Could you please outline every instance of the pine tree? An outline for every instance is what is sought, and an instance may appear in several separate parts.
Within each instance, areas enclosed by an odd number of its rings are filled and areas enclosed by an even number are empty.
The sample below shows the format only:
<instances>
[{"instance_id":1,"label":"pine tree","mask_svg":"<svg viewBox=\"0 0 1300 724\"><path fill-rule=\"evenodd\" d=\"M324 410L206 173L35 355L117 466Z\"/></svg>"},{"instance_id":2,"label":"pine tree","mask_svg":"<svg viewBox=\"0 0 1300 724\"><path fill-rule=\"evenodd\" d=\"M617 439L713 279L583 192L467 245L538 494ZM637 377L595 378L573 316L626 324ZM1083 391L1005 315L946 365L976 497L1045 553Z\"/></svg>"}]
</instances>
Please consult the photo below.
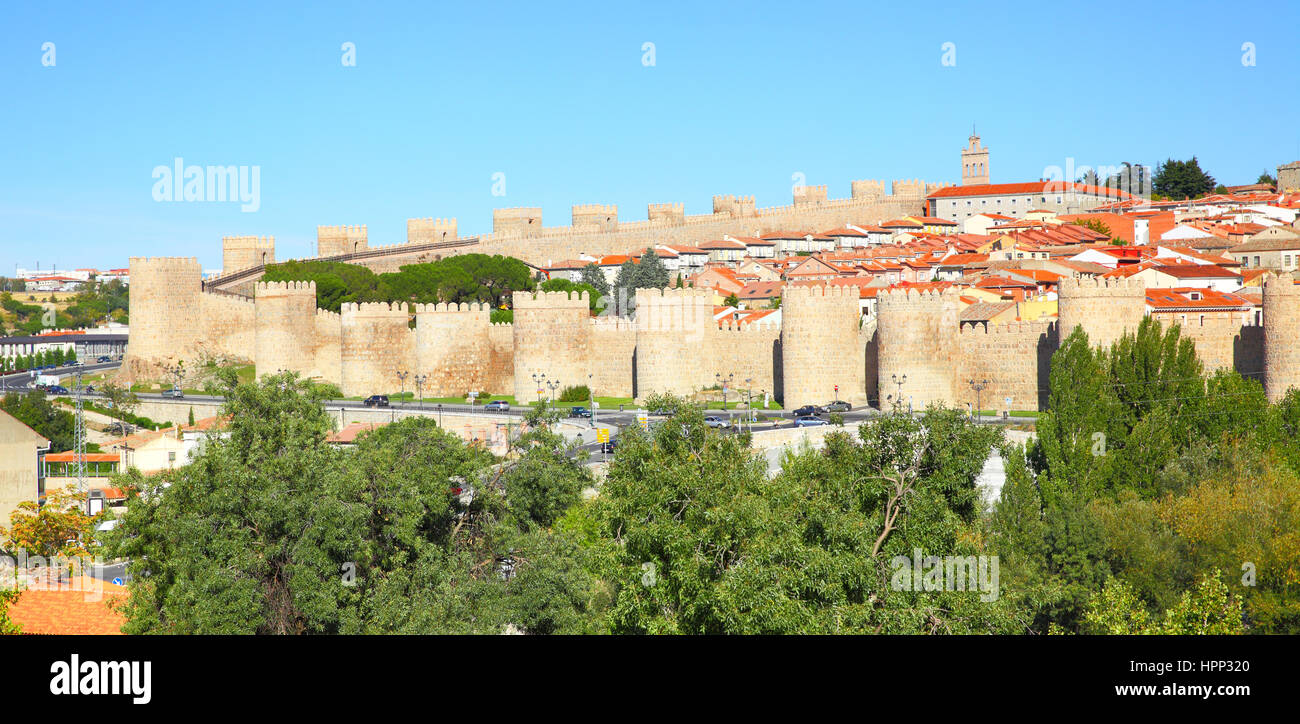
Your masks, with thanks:
<instances>
[{"instance_id":1,"label":"pine tree","mask_svg":"<svg viewBox=\"0 0 1300 724\"><path fill-rule=\"evenodd\" d=\"M645 288L662 289L669 286L670 282L669 274L662 261L651 248L646 248L640 263L635 269L634 288Z\"/></svg>"}]
</instances>

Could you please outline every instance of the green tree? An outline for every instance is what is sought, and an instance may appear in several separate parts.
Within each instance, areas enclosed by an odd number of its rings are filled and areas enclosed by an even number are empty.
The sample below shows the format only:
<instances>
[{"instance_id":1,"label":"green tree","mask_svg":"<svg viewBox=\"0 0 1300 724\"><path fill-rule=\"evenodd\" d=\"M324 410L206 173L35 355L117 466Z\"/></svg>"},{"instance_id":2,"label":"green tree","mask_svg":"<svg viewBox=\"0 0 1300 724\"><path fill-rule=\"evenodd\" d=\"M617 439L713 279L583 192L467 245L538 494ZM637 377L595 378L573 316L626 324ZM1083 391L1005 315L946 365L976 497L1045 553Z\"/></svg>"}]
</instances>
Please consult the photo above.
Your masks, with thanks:
<instances>
[{"instance_id":1,"label":"green tree","mask_svg":"<svg viewBox=\"0 0 1300 724\"><path fill-rule=\"evenodd\" d=\"M1197 158L1193 156L1190 160L1180 161L1169 159L1159 165L1153 178L1153 188L1156 193L1164 197L1174 199L1190 199L1202 197L1214 190L1216 185L1214 178L1200 168Z\"/></svg>"},{"instance_id":2,"label":"green tree","mask_svg":"<svg viewBox=\"0 0 1300 724\"><path fill-rule=\"evenodd\" d=\"M670 278L669 273L662 261L652 248L647 247L643 252L640 263L636 265L634 279L635 288L663 289L670 286Z\"/></svg>"}]
</instances>

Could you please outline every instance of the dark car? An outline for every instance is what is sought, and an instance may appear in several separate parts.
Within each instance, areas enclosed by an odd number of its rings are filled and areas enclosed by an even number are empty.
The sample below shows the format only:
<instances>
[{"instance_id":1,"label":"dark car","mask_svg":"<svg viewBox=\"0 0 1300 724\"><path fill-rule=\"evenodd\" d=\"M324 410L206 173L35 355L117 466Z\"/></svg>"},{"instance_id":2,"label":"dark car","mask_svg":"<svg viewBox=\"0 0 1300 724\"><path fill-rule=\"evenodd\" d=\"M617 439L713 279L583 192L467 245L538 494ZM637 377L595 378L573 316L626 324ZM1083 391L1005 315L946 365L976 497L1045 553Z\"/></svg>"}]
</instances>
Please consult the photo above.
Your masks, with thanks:
<instances>
[{"instance_id":1,"label":"dark car","mask_svg":"<svg viewBox=\"0 0 1300 724\"><path fill-rule=\"evenodd\" d=\"M363 405L367 407L389 407L390 405L388 395L373 395L363 400Z\"/></svg>"},{"instance_id":2,"label":"dark car","mask_svg":"<svg viewBox=\"0 0 1300 724\"><path fill-rule=\"evenodd\" d=\"M592 414L591 411L581 406L575 406L570 408L569 417L574 418L591 418Z\"/></svg>"},{"instance_id":3,"label":"dark car","mask_svg":"<svg viewBox=\"0 0 1300 724\"><path fill-rule=\"evenodd\" d=\"M606 455L613 454L615 451L617 444L617 438L611 438L610 440L601 444L601 452Z\"/></svg>"},{"instance_id":4,"label":"dark car","mask_svg":"<svg viewBox=\"0 0 1300 724\"><path fill-rule=\"evenodd\" d=\"M826 420L812 416L803 416L796 419L794 423L795 427L821 426L830 424Z\"/></svg>"},{"instance_id":5,"label":"dark car","mask_svg":"<svg viewBox=\"0 0 1300 724\"><path fill-rule=\"evenodd\" d=\"M53 385L48 387L45 391L49 394L53 394L64 395L69 394L69 390L67 388L60 385Z\"/></svg>"},{"instance_id":6,"label":"dark car","mask_svg":"<svg viewBox=\"0 0 1300 724\"><path fill-rule=\"evenodd\" d=\"M672 417L674 413L673 410L665 408L658 408L660 409L650 410L648 415L656 416Z\"/></svg>"},{"instance_id":7,"label":"dark car","mask_svg":"<svg viewBox=\"0 0 1300 724\"><path fill-rule=\"evenodd\" d=\"M97 358L97 363L106 363L112 361L111 357L107 355L102 355Z\"/></svg>"},{"instance_id":8,"label":"dark car","mask_svg":"<svg viewBox=\"0 0 1300 724\"><path fill-rule=\"evenodd\" d=\"M504 400L493 400L484 405L484 409L488 411L510 411L510 406L508 402Z\"/></svg>"},{"instance_id":9,"label":"dark car","mask_svg":"<svg viewBox=\"0 0 1300 724\"><path fill-rule=\"evenodd\" d=\"M800 417L811 416L825 413L826 409L813 405L808 405L798 408L793 411L793 415L796 417Z\"/></svg>"},{"instance_id":10,"label":"dark car","mask_svg":"<svg viewBox=\"0 0 1300 724\"><path fill-rule=\"evenodd\" d=\"M851 410L851 405L843 400L836 400L826 405L824 409L828 412L847 412Z\"/></svg>"}]
</instances>

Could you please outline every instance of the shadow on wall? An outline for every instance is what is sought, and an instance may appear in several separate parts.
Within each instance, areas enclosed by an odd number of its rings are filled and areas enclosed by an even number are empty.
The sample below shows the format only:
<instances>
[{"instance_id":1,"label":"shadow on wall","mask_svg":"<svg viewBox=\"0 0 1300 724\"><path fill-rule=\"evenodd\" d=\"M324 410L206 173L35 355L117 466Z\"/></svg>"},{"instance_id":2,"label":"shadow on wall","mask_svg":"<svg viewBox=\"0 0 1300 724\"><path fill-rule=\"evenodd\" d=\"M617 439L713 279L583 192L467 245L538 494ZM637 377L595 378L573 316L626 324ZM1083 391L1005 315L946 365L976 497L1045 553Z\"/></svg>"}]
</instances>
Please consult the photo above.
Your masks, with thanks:
<instances>
[{"instance_id":1,"label":"shadow on wall","mask_svg":"<svg viewBox=\"0 0 1300 724\"><path fill-rule=\"evenodd\" d=\"M1059 332L1059 323L1052 323L1047 331L1039 336L1036 353L1037 359L1037 410L1047 410L1049 401L1050 373L1051 358L1060 345Z\"/></svg>"},{"instance_id":2,"label":"shadow on wall","mask_svg":"<svg viewBox=\"0 0 1300 724\"><path fill-rule=\"evenodd\" d=\"M784 394L783 345L782 336L778 335L773 344L773 390L772 395L774 400L784 405Z\"/></svg>"},{"instance_id":3,"label":"shadow on wall","mask_svg":"<svg viewBox=\"0 0 1300 724\"><path fill-rule=\"evenodd\" d=\"M1233 368L1244 377L1249 377L1257 380L1262 384L1264 380L1265 355L1264 350L1264 334L1265 328L1261 326L1243 326L1240 333L1233 338Z\"/></svg>"}]
</instances>

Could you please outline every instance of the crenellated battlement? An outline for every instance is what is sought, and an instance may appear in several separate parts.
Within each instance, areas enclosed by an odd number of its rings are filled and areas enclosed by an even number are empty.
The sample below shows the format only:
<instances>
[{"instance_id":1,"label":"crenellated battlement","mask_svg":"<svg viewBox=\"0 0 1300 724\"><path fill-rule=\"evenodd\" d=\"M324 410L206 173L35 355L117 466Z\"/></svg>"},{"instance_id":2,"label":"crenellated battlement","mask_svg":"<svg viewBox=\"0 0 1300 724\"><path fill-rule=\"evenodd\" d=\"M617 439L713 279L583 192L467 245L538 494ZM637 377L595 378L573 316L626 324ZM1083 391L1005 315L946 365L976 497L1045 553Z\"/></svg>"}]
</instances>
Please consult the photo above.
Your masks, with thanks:
<instances>
[{"instance_id":1,"label":"crenellated battlement","mask_svg":"<svg viewBox=\"0 0 1300 724\"><path fill-rule=\"evenodd\" d=\"M1145 284L1140 279L1132 278L1084 278L1066 277L1061 280L1059 286L1059 293L1062 297L1067 294L1076 293L1089 296L1103 296L1107 295L1126 296L1145 293Z\"/></svg>"},{"instance_id":2,"label":"crenellated battlement","mask_svg":"<svg viewBox=\"0 0 1300 724\"><path fill-rule=\"evenodd\" d=\"M926 183L918 179L910 179L908 180L894 180L891 186L893 196L922 197L926 196Z\"/></svg>"},{"instance_id":3,"label":"crenellated battlement","mask_svg":"<svg viewBox=\"0 0 1300 724\"><path fill-rule=\"evenodd\" d=\"M851 300L855 306L859 304L860 294L858 287L849 285L821 285L799 286L787 285L782 291L783 305L790 301L796 301L830 299L836 301Z\"/></svg>"},{"instance_id":4,"label":"crenellated battlement","mask_svg":"<svg viewBox=\"0 0 1300 724\"><path fill-rule=\"evenodd\" d=\"M424 243L448 241L458 238L458 223L456 218L413 218L407 220L407 243Z\"/></svg>"},{"instance_id":5,"label":"crenellated battlement","mask_svg":"<svg viewBox=\"0 0 1300 724\"><path fill-rule=\"evenodd\" d=\"M875 200L885 196L885 186L883 180L853 180L851 183L851 198L856 199Z\"/></svg>"},{"instance_id":6,"label":"crenellated battlement","mask_svg":"<svg viewBox=\"0 0 1300 724\"><path fill-rule=\"evenodd\" d=\"M793 192L793 202L795 205L824 202L828 199L828 190L826 185L812 186L803 185L794 187Z\"/></svg>"},{"instance_id":7,"label":"crenellated battlement","mask_svg":"<svg viewBox=\"0 0 1300 724\"><path fill-rule=\"evenodd\" d=\"M314 281L275 281L269 282L257 281L254 286L254 298L268 294L297 292L308 293L314 297L316 293L316 285Z\"/></svg>"},{"instance_id":8,"label":"crenellated battlement","mask_svg":"<svg viewBox=\"0 0 1300 724\"><path fill-rule=\"evenodd\" d=\"M414 304L414 311L415 315L428 314L476 314L489 313L493 310L490 304L477 302L465 303L453 303L439 302L439 303Z\"/></svg>"},{"instance_id":9,"label":"crenellated battlement","mask_svg":"<svg viewBox=\"0 0 1300 724\"><path fill-rule=\"evenodd\" d=\"M410 312L406 302L363 302L361 303L345 303L341 305L340 313L343 319L362 316L409 316Z\"/></svg>"},{"instance_id":10,"label":"crenellated battlement","mask_svg":"<svg viewBox=\"0 0 1300 724\"><path fill-rule=\"evenodd\" d=\"M1029 321L1012 321L1014 322L996 323L992 324L984 322L972 325L964 323L958 330L959 335L973 335L979 337L1011 336L1020 337L1027 335L1036 335L1051 334L1056 328L1057 322Z\"/></svg>"},{"instance_id":11,"label":"crenellated battlement","mask_svg":"<svg viewBox=\"0 0 1300 724\"><path fill-rule=\"evenodd\" d=\"M755 215L755 196L714 195L713 200L713 213L727 215L734 217L746 217Z\"/></svg>"},{"instance_id":12,"label":"crenellated battlement","mask_svg":"<svg viewBox=\"0 0 1300 724\"><path fill-rule=\"evenodd\" d=\"M228 236L222 238L223 258L222 272L225 274L261 265L275 263L275 242L273 236L264 237L252 236Z\"/></svg>"},{"instance_id":13,"label":"crenellated battlement","mask_svg":"<svg viewBox=\"0 0 1300 724\"><path fill-rule=\"evenodd\" d=\"M129 257L129 265L133 272L137 269L144 272L157 271L181 271L202 270L196 257Z\"/></svg>"},{"instance_id":14,"label":"crenellated battlement","mask_svg":"<svg viewBox=\"0 0 1300 724\"><path fill-rule=\"evenodd\" d=\"M493 233L511 236L525 235L532 236L541 234L543 225L542 216L542 209L538 207L514 207L514 208L493 209Z\"/></svg>"},{"instance_id":15,"label":"crenellated battlement","mask_svg":"<svg viewBox=\"0 0 1300 724\"><path fill-rule=\"evenodd\" d=\"M522 309L575 308L589 309L589 300L585 291L539 291L535 292L517 291L512 294L513 309L518 310Z\"/></svg>"}]
</instances>

